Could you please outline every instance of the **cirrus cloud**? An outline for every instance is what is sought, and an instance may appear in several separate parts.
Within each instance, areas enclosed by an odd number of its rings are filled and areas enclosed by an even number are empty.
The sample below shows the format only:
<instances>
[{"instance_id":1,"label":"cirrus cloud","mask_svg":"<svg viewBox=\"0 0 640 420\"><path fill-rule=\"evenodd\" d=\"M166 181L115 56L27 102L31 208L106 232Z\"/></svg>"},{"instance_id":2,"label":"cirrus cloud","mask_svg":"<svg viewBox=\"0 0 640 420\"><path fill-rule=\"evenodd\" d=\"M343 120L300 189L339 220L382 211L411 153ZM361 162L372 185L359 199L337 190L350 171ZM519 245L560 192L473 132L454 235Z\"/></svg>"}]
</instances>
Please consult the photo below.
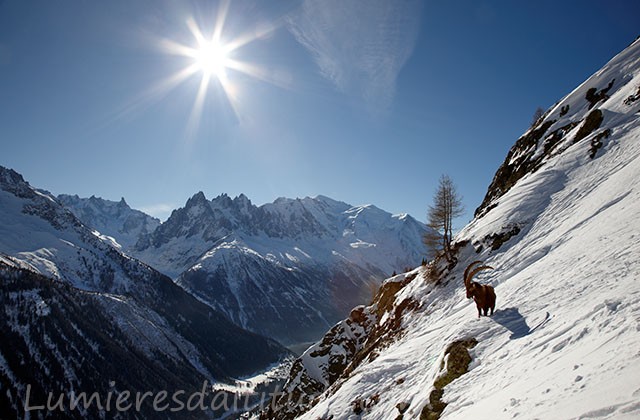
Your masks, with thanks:
<instances>
[{"instance_id":1,"label":"cirrus cloud","mask_svg":"<svg viewBox=\"0 0 640 420\"><path fill-rule=\"evenodd\" d=\"M387 111L393 100L396 88L396 80L401 69L413 51L419 30L421 4L420 0L304 0L299 10L288 17L287 26L298 42L308 50L319 68L321 75L333 83L339 91L362 100L369 111L375 114Z\"/></svg>"}]
</instances>

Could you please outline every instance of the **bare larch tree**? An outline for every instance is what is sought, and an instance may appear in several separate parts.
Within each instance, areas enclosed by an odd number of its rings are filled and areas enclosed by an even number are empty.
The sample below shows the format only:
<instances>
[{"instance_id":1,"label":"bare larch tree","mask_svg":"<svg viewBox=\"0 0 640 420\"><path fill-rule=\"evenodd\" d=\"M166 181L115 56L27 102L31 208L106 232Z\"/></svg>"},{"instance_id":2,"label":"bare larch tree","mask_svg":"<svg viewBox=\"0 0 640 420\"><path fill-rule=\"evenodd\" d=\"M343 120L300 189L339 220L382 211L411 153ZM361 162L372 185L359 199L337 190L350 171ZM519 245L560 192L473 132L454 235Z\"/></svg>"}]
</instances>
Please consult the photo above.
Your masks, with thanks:
<instances>
[{"instance_id":1,"label":"bare larch tree","mask_svg":"<svg viewBox=\"0 0 640 420\"><path fill-rule=\"evenodd\" d=\"M438 186L433 198L433 204L428 208L427 217L427 226L433 229L426 233L423 239L426 247L436 255L444 255L448 262L452 261L451 243L453 235L453 219L460 216L464 213L464 207L462 203L462 198L458 193L455 185L449 176L445 174L440 177Z\"/></svg>"},{"instance_id":2,"label":"bare larch tree","mask_svg":"<svg viewBox=\"0 0 640 420\"><path fill-rule=\"evenodd\" d=\"M532 117L531 126L532 127L534 127L540 120L543 117L545 112L543 108L539 107L537 107Z\"/></svg>"}]
</instances>

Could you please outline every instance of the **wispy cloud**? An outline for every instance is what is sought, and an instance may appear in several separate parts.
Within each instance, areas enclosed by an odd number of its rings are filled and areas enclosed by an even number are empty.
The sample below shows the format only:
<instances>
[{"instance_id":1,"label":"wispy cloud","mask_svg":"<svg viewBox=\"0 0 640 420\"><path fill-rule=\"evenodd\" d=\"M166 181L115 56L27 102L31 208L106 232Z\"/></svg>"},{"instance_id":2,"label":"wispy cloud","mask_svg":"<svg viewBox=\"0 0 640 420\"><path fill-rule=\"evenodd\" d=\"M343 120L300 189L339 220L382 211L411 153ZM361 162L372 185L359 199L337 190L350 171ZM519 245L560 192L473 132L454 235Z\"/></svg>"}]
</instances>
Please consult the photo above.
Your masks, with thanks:
<instances>
[{"instance_id":1,"label":"wispy cloud","mask_svg":"<svg viewBox=\"0 0 640 420\"><path fill-rule=\"evenodd\" d=\"M395 93L397 76L407 60L412 54L419 29L421 2L417 0L304 0L300 9L290 16L287 21L289 30L295 37L312 55L322 75L333 83L338 89L346 94L362 99L369 110L374 113L386 112L391 104Z\"/></svg>"}]
</instances>

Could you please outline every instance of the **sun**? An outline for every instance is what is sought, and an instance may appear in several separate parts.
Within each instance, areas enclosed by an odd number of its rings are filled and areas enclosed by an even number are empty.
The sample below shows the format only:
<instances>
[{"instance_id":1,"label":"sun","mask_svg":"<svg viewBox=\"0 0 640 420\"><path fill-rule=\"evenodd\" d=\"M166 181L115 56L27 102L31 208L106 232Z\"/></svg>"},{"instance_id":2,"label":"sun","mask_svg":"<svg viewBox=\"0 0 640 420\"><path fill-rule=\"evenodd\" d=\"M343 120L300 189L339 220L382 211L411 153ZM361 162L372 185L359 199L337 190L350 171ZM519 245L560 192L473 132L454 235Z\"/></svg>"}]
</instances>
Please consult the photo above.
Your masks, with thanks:
<instances>
[{"instance_id":1,"label":"sun","mask_svg":"<svg viewBox=\"0 0 640 420\"><path fill-rule=\"evenodd\" d=\"M246 98L240 85L244 75L282 87L284 85L266 69L260 66L242 59L242 47L257 40L269 38L269 34L276 30L279 26L266 22L234 37L224 32L226 19L232 0L221 0L218 5L218 10L214 18L210 19L210 25L201 26L196 22L208 21L201 16L191 16L187 18L186 25L193 38L190 42L182 42L168 38L160 38L158 44L163 52L186 59L185 66L163 80L143 95L141 100L161 97L187 80L193 78L200 78L187 125L188 138L196 132L206 107L209 93L213 94L212 98L224 98L237 121L241 121L240 100Z\"/></svg>"},{"instance_id":2,"label":"sun","mask_svg":"<svg viewBox=\"0 0 640 420\"><path fill-rule=\"evenodd\" d=\"M199 43L198 47L194 52L193 57L198 68L204 75L209 77L214 76L221 80L226 79L226 69L230 63L228 56L229 51L225 46L218 42L214 41L206 41L204 40Z\"/></svg>"}]
</instances>

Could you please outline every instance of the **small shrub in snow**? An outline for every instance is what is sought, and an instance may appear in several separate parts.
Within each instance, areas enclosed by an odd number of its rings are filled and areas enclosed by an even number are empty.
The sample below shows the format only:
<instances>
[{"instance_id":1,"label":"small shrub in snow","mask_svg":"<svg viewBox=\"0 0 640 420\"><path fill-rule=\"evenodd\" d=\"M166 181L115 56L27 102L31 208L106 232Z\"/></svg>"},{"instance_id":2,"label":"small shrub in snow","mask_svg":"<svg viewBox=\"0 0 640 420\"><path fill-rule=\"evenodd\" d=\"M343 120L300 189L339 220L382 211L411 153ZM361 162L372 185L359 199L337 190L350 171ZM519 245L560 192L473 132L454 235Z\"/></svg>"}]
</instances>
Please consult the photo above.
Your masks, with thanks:
<instances>
[{"instance_id":1,"label":"small shrub in snow","mask_svg":"<svg viewBox=\"0 0 640 420\"><path fill-rule=\"evenodd\" d=\"M532 120L530 127L533 127L539 124L542 120L545 114L544 110L540 107L538 107L535 111L533 115Z\"/></svg>"},{"instance_id":2,"label":"small shrub in snow","mask_svg":"<svg viewBox=\"0 0 640 420\"><path fill-rule=\"evenodd\" d=\"M513 237L519 234L521 230L518 225L510 225L503 228L501 232L491 234L486 236L483 241L491 246L492 251L498 250L503 244Z\"/></svg>"},{"instance_id":3,"label":"small shrub in snow","mask_svg":"<svg viewBox=\"0 0 640 420\"><path fill-rule=\"evenodd\" d=\"M365 410L368 411L375 405L379 403L380 399L379 394L375 394L365 399L357 398L351 402L351 404L354 414L361 415Z\"/></svg>"},{"instance_id":4,"label":"small shrub in snow","mask_svg":"<svg viewBox=\"0 0 640 420\"><path fill-rule=\"evenodd\" d=\"M402 414L407 411L408 407L409 409L410 404L406 402L401 402L396 405L396 407L399 411L401 415Z\"/></svg>"}]
</instances>

